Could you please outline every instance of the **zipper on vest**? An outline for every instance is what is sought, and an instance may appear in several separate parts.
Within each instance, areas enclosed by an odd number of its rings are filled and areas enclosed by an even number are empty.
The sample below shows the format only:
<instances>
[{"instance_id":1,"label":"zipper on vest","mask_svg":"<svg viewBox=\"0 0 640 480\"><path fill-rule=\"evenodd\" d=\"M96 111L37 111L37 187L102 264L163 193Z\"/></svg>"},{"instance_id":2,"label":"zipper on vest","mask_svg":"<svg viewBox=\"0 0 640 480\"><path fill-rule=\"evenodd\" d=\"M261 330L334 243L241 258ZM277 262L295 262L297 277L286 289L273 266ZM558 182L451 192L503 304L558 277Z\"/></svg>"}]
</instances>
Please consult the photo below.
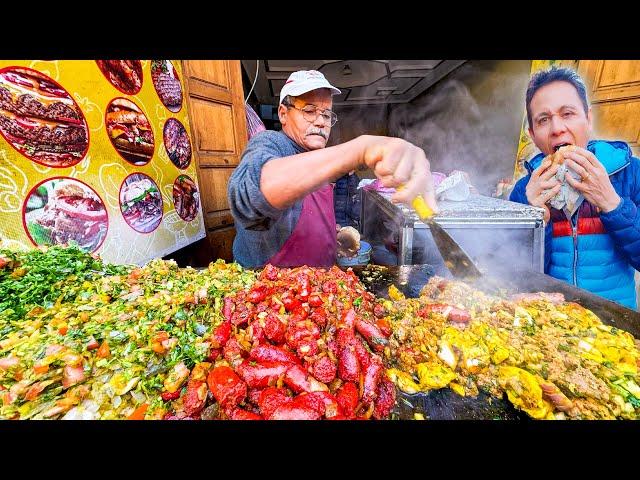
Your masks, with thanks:
<instances>
[{"instance_id":1,"label":"zipper on vest","mask_svg":"<svg viewBox=\"0 0 640 480\"><path fill-rule=\"evenodd\" d=\"M575 226L571 220L569 220L572 227L572 232L574 247L573 275L573 283L577 288L577 272L578 250L578 245L577 230L579 214L577 212Z\"/></svg>"}]
</instances>

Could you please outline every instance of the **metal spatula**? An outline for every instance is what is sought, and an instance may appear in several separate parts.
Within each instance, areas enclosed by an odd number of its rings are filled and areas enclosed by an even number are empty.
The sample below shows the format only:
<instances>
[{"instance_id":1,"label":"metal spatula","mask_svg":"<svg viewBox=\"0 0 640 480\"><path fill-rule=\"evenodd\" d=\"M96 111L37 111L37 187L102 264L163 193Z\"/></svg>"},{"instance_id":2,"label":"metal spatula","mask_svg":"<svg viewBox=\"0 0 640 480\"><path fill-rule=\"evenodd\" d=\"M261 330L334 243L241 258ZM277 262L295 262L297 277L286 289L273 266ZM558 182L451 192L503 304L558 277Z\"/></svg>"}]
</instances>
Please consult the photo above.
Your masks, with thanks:
<instances>
[{"instance_id":1,"label":"metal spatula","mask_svg":"<svg viewBox=\"0 0 640 480\"><path fill-rule=\"evenodd\" d=\"M428 206L422 196L418 195L412 202L412 206L421 220L429 225L434 240L439 251L445 262L446 266L453 275L458 278L468 280L476 280L483 276L465 251L433 218L433 212Z\"/></svg>"}]
</instances>

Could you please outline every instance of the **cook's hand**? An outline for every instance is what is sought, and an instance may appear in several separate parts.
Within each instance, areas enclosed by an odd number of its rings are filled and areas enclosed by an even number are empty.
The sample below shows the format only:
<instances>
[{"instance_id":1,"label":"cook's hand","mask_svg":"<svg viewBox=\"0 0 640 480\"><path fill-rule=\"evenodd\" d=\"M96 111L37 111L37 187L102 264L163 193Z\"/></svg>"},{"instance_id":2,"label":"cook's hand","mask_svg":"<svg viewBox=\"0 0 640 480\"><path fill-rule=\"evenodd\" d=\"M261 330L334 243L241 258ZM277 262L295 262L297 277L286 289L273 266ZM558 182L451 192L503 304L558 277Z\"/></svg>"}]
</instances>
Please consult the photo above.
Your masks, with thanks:
<instances>
[{"instance_id":1,"label":"cook's hand","mask_svg":"<svg viewBox=\"0 0 640 480\"><path fill-rule=\"evenodd\" d=\"M404 140L397 138L366 135L361 137L364 144L364 151L363 158L366 165L373 170L375 174L380 180L383 186L396 188L404 185L402 190L393 195L392 200L410 205L412 200L417 196L421 194L428 205L434 213L438 212L435 196L435 192L428 159L422 149Z\"/></svg>"},{"instance_id":2,"label":"cook's hand","mask_svg":"<svg viewBox=\"0 0 640 480\"><path fill-rule=\"evenodd\" d=\"M545 159L539 168L533 172L526 188L526 196L530 205L543 208L545 210L544 217L545 222L548 222L550 218L550 210L546 204L560 191L561 184L554 176L559 168L558 164L551 166L551 160Z\"/></svg>"},{"instance_id":3,"label":"cook's hand","mask_svg":"<svg viewBox=\"0 0 640 480\"><path fill-rule=\"evenodd\" d=\"M619 205L621 199L613 187L606 171L604 167L594 154L587 150L579 147L575 147L572 151L563 151L566 166L579 174L582 180L576 180L571 174L565 174L565 179L569 185L583 194L585 199L595 206L600 208L605 213L612 211Z\"/></svg>"}]
</instances>

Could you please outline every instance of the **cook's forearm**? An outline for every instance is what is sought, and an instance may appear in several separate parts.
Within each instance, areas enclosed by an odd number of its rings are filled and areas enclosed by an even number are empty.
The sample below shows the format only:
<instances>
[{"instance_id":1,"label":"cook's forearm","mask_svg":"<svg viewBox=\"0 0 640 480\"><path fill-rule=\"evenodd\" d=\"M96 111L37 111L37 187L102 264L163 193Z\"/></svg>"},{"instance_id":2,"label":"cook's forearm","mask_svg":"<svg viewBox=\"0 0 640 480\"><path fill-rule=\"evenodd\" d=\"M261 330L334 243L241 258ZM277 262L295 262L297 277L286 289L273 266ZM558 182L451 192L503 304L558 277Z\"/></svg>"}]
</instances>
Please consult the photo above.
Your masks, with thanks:
<instances>
[{"instance_id":1,"label":"cook's forearm","mask_svg":"<svg viewBox=\"0 0 640 480\"><path fill-rule=\"evenodd\" d=\"M276 208L286 208L313 191L349 172L358 168L362 157L362 148L357 138L348 142L335 146L271 160L263 166L260 181L260 189L269 203Z\"/></svg>"}]
</instances>

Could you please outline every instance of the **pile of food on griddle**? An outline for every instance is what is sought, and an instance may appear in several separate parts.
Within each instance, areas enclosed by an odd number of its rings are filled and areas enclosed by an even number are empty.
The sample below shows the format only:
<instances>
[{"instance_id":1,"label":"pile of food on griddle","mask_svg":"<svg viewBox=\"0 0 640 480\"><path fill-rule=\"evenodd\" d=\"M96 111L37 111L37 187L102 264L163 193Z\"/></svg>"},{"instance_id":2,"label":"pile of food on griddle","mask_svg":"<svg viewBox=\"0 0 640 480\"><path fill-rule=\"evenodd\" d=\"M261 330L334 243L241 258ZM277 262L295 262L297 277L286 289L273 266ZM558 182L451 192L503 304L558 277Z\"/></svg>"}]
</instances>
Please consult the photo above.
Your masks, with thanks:
<instances>
[{"instance_id":1,"label":"pile of food on griddle","mask_svg":"<svg viewBox=\"0 0 640 480\"><path fill-rule=\"evenodd\" d=\"M259 271L243 270L239 265L218 260L206 269L179 268L174 261L154 260L143 267L109 264L73 245L21 251L0 249L0 419L394 419L398 390L407 394L424 394L445 388L469 398L482 394L507 399L514 407L537 419L634 419L640 416L639 343L628 333L602 323L592 312L555 294L533 294L498 298L459 282L432 276L418 298L406 298L393 286L389 287L389 299L376 298L350 269L278 268L269 265Z\"/></svg>"}]
</instances>

